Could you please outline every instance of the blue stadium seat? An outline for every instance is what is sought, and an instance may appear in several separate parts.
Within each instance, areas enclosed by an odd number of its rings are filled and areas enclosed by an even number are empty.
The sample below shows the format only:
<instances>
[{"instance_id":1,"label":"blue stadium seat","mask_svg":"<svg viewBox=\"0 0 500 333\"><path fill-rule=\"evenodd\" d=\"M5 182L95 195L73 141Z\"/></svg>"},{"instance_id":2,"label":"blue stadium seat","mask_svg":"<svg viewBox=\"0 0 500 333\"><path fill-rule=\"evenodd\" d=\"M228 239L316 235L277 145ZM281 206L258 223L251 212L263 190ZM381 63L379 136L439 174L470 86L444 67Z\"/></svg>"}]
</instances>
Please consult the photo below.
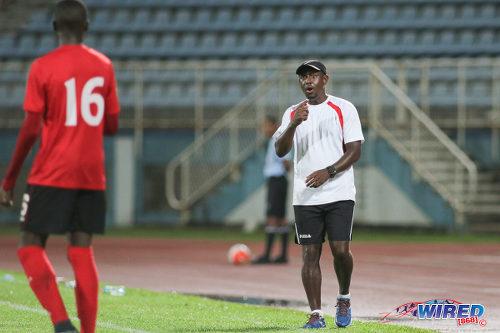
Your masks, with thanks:
<instances>
[{"instance_id":1,"label":"blue stadium seat","mask_svg":"<svg viewBox=\"0 0 500 333\"><path fill-rule=\"evenodd\" d=\"M175 49L178 44L177 41L177 35L173 33L165 33L167 34L162 34L159 43L158 47L155 53L160 54L166 54L170 52L174 49Z\"/></svg>"},{"instance_id":2,"label":"blue stadium seat","mask_svg":"<svg viewBox=\"0 0 500 333\"><path fill-rule=\"evenodd\" d=\"M12 36L3 36L1 37L0 38L0 57L11 57L15 55L15 38Z\"/></svg>"},{"instance_id":3,"label":"blue stadium seat","mask_svg":"<svg viewBox=\"0 0 500 333\"><path fill-rule=\"evenodd\" d=\"M498 16L500 9L497 5L490 3L485 3L480 5L480 18L483 19L491 19L498 18Z\"/></svg>"},{"instance_id":4,"label":"blue stadium seat","mask_svg":"<svg viewBox=\"0 0 500 333\"><path fill-rule=\"evenodd\" d=\"M343 9L341 15L341 19L344 21L355 21L359 18L359 14L356 6L354 6L346 5Z\"/></svg>"},{"instance_id":5,"label":"blue stadium seat","mask_svg":"<svg viewBox=\"0 0 500 333\"><path fill-rule=\"evenodd\" d=\"M192 23L195 27L199 27L204 28L204 27L212 25L214 22L212 9L208 8L201 8L196 11L195 17Z\"/></svg>"},{"instance_id":6,"label":"blue stadium seat","mask_svg":"<svg viewBox=\"0 0 500 333\"><path fill-rule=\"evenodd\" d=\"M103 53L110 57L115 55L118 42L117 43L117 38L115 35L111 34L105 34L100 40L98 50Z\"/></svg>"},{"instance_id":7,"label":"blue stadium seat","mask_svg":"<svg viewBox=\"0 0 500 333\"><path fill-rule=\"evenodd\" d=\"M93 33L88 33L84 38L84 44L90 47L97 49L97 48L99 45L98 41L98 37L97 35Z\"/></svg>"},{"instance_id":8,"label":"blue stadium seat","mask_svg":"<svg viewBox=\"0 0 500 333\"><path fill-rule=\"evenodd\" d=\"M234 21L235 26L240 27L242 26L245 27L251 26L250 25L253 20L253 10L250 8L245 7L241 7L237 9L236 15Z\"/></svg>"},{"instance_id":9,"label":"blue stadium seat","mask_svg":"<svg viewBox=\"0 0 500 333\"><path fill-rule=\"evenodd\" d=\"M51 28L51 17L47 11L46 10L42 10L36 12L32 14L29 20L28 26L25 28L28 30L38 31L39 30L46 30Z\"/></svg>"},{"instance_id":10,"label":"blue stadium seat","mask_svg":"<svg viewBox=\"0 0 500 333\"><path fill-rule=\"evenodd\" d=\"M131 23L131 11L127 9L118 9L120 10L116 11L112 18L111 22L108 23L108 29L111 30L118 31L127 29L128 27Z\"/></svg>"},{"instance_id":11,"label":"blue stadium seat","mask_svg":"<svg viewBox=\"0 0 500 333\"><path fill-rule=\"evenodd\" d=\"M34 35L30 34L25 34L23 35L22 35L17 45L16 50L16 55L22 57L34 57L39 54L37 52L37 47L36 38Z\"/></svg>"},{"instance_id":12,"label":"blue stadium seat","mask_svg":"<svg viewBox=\"0 0 500 333\"><path fill-rule=\"evenodd\" d=\"M137 47L136 35L128 34L124 35L122 39L118 45L116 49L116 54L119 56L126 58L126 57L135 55L139 53L139 49Z\"/></svg>"},{"instance_id":13,"label":"blue stadium seat","mask_svg":"<svg viewBox=\"0 0 500 333\"><path fill-rule=\"evenodd\" d=\"M57 37L53 34L44 34L38 41L39 45L38 49L41 54L45 54L55 49L58 45L57 41Z\"/></svg>"},{"instance_id":14,"label":"blue stadium seat","mask_svg":"<svg viewBox=\"0 0 500 333\"><path fill-rule=\"evenodd\" d=\"M157 38L155 34L148 34L146 35L140 39L138 47L138 51L141 56L147 56L151 54L154 54L156 49L157 49Z\"/></svg>"},{"instance_id":15,"label":"blue stadium seat","mask_svg":"<svg viewBox=\"0 0 500 333\"><path fill-rule=\"evenodd\" d=\"M225 32L222 37L220 44L220 46L219 51L224 54L228 54L229 52L233 52L236 48L238 44L238 36L236 33L230 32Z\"/></svg>"},{"instance_id":16,"label":"blue stadium seat","mask_svg":"<svg viewBox=\"0 0 500 333\"><path fill-rule=\"evenodd\" d=\"M319 16L318 21L322 23L329 23L339 19L341 17L340 16L336 9L332 6L328 6L320 11L320 15Z\"/></svg>"},{"instance_id":17,"label":"blue stadium seat","mask_svg":"<svg viewBox=\"0 0 500 333\"><path fill-rule=\"evenodd\" d=\"M140 9L135 12L130 28L133 30L137 31L148 30L151 23L151 11L147 9Z\"/></svg>"},{"instance_id":18,"label":"blue stadium seat","mask_svg":"<svg viewBox=\"0 0 500 333\"><path fill-rule=\"evenodd\" d=\"M400 16L399 16L402 21L409 21L414 20L417 16L417 10L415 5L411 4L407 4L401 8L400 11Z\"/></svg>"},{"instance_id":19,"label":"blue stadium seat","mask_svg":"<svg viewBox=\"0 0 500 333\"><path fill-rule=\"evenodd\" d=\"M144 92L143 98L145 107L159 107L166 104L166 99L165 92L161 84L150 84L145 87ZM180 95L181 97L180 90L179 88L179 95L176 95L178 99Z\"/></svg>"},{"instance_id":20,"label":"blue stadium seat","mask_svg":"<svg viewBox=\"0 0 500 333\"><path fill-rule=\"evenodd\" d=\"M105 30L109 24L111 20L110 16L110 12L107 10L97 10L91 19L90 18L89 29L90 31L94 30L98 31L101 30Z\"/></svg>"},{"instance_id":21,"label":"blue stadium seat","mask_svg":"<svg viewBox=\"0 0 500 333\"><path fill-rule=\"evenodd\" d=\"M135 95L136 97L135 86L132 84L119 84L118 89L118 94L119 102L121 107L133 107L135 102Z\"/></svg>"},{"instance_id":22,"label":"blue stadium seat","mask_svg":"<svg viewBox=\"0 0 500 333\"><path fill-rule=\"evenodd\" d=\"M381 15L378 10L380 10L385 14L383 15L387 15L387 10L385 6L383 7L385 8L380 8L380 6L374 5L367 5L362 11L362 19L365 20L372 21L377 20L379 19Z\"/></svg>"},{"instance_id":23,"label":"blue stadium seat","mask_svg":"<svg viewBox=\"0 0 500 333\"><path fill-rule=\"evenodd\" d=\"M457 11L456 6L455 4L451 4L449 5L443 5L440 9L438 14L440 19L452 20L456 18L457 16Z\"/></svg>"},{"instance_id":24,"label":"blue stadium seat","mask_svg":"<svg viewBox=\"0 0 500 333\"><path fill-rule=\"evenodd\" d=\"M171 17L172 19L171 14L169 10L165 10L161 9L162 10L156 10L154 14L152 19L152 23L151 27L156 30L159 31L163 31L167 28L170 23Z\"/></svg>"},{"instance_id":25,"label":"blue stadium seat","mask_svg":"<svg viewBox=\"0 0 500 333\"><path fill-rule=\"evenodd\" d=\"M289 27L291 22L295 22L297 18L295 9L290 7L283 7L285 8L280 8L280 9L277 14L277 18L276 20L278 27Z\"/></svg>"},{"instance_id":26,"label":"blue stadium seat","mask_svg":"<svg viewBox=\"0 0 500 333\"><path fill-rule=\"evenodd\" d=\"M475 18L476 16L476 6L473 4L464 4L460 7L459 14L457 15L457 19L468 19Z\"/></svg>"},{"instance_id":27,"label":"blue stadium seat","mask_svg":"<svg viewBox=\"0 0 500 333\"><path fill-rule=\"evenodd\" d=\"M173 26L181 27L185 27L191 24L192 22L191 13L192 13L191 9L187 9L181 8L182 9L178 9L174 16L172 24L173 24Z\"/></svg>"}]
</instances>

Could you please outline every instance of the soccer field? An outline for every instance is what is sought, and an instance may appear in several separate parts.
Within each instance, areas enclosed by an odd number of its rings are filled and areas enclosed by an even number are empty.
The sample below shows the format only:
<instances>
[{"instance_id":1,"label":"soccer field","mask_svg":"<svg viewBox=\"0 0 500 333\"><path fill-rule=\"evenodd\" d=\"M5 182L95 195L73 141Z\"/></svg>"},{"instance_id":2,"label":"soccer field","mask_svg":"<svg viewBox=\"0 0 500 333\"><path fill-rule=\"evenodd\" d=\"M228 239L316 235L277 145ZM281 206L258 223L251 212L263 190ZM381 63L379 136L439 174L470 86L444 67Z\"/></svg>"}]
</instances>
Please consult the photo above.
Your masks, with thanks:
<instances>
[{"instance_id":1,"label":"soccer field","mask_svg":"<svg viewBox=\"0 0 500 333\"><path fill-rule=\"evenodd\" d=\"M108 294L100 294L97 332L248 332L300 332L299 327L305 323L307 314L300 311L269 307L255 306L218 301L200 297L127 288L124 296L112 296ZM24 275L10 271L0 270L0 311L1 315L0 332L51 332L53 329L47 314L38 303L30 288ZM433 332L429 330L367 322L354 321L350 328L341 330L345 332ZM73 323L78 323L74 299L73 289L62 282L59 288ZM326 316L328 328L335 328L333 317ZM6 281L5 275L13 277L14 281Z\"/></svg>"},{"instance_id":2,"label":"soccer field","mask_svg":"<svg viewBox=\"0 0 500 333\"><path fill-rule=\"evenodd\" d=\"M244 241L257 255L262 247L263 233L245 234L233 229L185 228L143 228L127 230L110 230L105 237L96 237L94 244L101 282L105 284L121 284L127 286L127 294L121 297L101 294L98 332L194 332L198 331L231 332L294 331L305 323L307 319L305 299L300 280L300 246L290 246L291 261L288 265L259 267L247 265L235 266L227 263L226 254L231 244ZM356 232L353 247L356 263L352 286L354 298L353 309L353 325L347 332L419 332L407 327L396 327L391 324L408 325L438 330L456 328L454 321L423 321L405 317L388 324L379 324L383 314L408 301L423 301L434 298L452 298L462 302L476 302L485 305L489 331L497 329L498 293L496 280L499 267L495 260L499 253L498 236L419 234L415 233L393 234L368 232ZM50 321L30 290L15 253L18 231L14 228L1 228L0 252L4 253L1 266L0 277L7 273L15 277L14 281L0 280L0 332L51 332ZM323 301L327 316L327 327L336 328L331 316L336 312L333 303L337 286L330 263L331 255L326 251L322 261L325 294ZM254 306L224 302L184 295L216 295L222 298L230 296L283 300L301 303L292 309ZM47 246L47 253L53 263L57 275L72 279L73 273L66 257L66 240L62 237L52 237ZM71 316L76 318L73 290L62 284L60 288ZM471 290L470 285L478 274L482 277L481 284Z\"/></svg>"}]
</instances>

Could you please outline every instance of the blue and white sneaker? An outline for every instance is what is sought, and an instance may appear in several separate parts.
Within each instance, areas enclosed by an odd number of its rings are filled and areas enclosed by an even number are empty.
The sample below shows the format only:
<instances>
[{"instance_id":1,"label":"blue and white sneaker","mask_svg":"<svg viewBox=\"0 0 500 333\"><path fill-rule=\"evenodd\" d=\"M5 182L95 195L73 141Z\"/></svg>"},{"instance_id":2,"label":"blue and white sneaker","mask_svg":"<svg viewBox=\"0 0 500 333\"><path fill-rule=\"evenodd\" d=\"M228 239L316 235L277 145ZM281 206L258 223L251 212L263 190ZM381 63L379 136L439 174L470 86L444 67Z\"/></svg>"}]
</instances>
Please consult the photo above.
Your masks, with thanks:
<instances>
[{"instance_id":1,"label":"blue and white sneaker","mask_svg":"<svg viewBox=\"0 0 500 333\"><path fill-rule=\"evenodd\" d=\"M350 299L337 299L337 303L336 307L337 307L335 320L335 324L339 327L345 327L349 326L351 322L351 318Z\"/></svg>"},{"instance_id":2,"label":"blue and white sneaker","mask_svg":"<svg viewBox=\"0 0 500 333\"><path fill-rule=\"evenodd\" d=\"M311 314L309 319L308 322L301 328L311 328L315 329L324 328L326 327L325 319L318 313L315 312Z\"/></svg>"}]
</instances>

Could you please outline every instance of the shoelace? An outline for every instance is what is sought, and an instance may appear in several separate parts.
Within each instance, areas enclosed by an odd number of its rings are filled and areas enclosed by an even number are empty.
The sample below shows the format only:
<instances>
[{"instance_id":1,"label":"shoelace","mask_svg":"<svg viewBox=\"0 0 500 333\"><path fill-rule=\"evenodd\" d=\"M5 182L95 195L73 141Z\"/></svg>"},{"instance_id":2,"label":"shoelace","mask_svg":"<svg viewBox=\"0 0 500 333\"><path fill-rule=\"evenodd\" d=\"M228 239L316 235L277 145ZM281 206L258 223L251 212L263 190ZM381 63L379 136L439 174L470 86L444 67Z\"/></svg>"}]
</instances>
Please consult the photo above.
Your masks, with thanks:
<instances>
[{"instance_id":1,"label":"shoelace","mask_svg":"<svg viewBox=\"0 0 500 333\"><path fill-rule=\"evenodd\" d=\"M316 313L312 313L314 314L311 314L307 323L307 324L311 324L320 319L320 315Z\"/></svg>"},{"instance_id":2,"label":"shoelace","mask_svg":"<svg viewBox=\"0 0 500 333\"><path fill-rule=\"evenodd\" d=\"M350 300L338 300L337 303L336 307L340 308L339 309L339 315L342 316L347 316L348 314L348 310L350 306Z\"/></svg>"}]
</instances>

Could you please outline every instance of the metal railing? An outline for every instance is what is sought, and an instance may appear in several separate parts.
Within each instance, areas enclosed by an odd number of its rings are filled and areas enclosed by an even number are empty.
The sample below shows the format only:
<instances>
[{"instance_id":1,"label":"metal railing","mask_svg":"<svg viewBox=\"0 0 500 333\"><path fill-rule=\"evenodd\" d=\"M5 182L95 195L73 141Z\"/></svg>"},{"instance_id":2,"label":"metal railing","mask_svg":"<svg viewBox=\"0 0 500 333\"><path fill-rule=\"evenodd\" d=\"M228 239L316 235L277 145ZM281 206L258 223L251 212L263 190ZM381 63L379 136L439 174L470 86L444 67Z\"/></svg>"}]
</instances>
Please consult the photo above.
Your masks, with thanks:
<instances>
[{"instance_id":1,"label":"metal railing","mask_svg":"<svg viewBox=\"0 0 500 333\"><path fill-rule=\"evenodd\" d=\"M170 162L166 170L166 194L168 201L172 207L181 210L189 209L194 203L216 187L222 181L230 176L234 178L238 177L240 164L252 154L257 149L261 147L265 139L261 127L266 115L266 111L260 101L269 89L273 86L279 85L284 75L278 70L274 75L263 81L248 95L216 122L206 131L199 135L191 145Z\"/></svg>"},{"instance_id":2,"label":"metal railing","mask_svg":"<svg viewBox=\"0 0 500 333\"><path fill-rule=\"evenodd\" d=\"M425 112L421 109L377 66L371 66L370 70L373 80L371 87L371 108L369 115L371 127L391 145L413 168L414 172L429 183L456 211L456 222L459 227L464 223L464 215L477 194L478 178L478 172L475 164L429 117ZM396 103L394 108L383 107L380 97L382 87L394 97ZM425 157L425 153L431 153L434 157Z\"/></svg>"}]
</instances>

